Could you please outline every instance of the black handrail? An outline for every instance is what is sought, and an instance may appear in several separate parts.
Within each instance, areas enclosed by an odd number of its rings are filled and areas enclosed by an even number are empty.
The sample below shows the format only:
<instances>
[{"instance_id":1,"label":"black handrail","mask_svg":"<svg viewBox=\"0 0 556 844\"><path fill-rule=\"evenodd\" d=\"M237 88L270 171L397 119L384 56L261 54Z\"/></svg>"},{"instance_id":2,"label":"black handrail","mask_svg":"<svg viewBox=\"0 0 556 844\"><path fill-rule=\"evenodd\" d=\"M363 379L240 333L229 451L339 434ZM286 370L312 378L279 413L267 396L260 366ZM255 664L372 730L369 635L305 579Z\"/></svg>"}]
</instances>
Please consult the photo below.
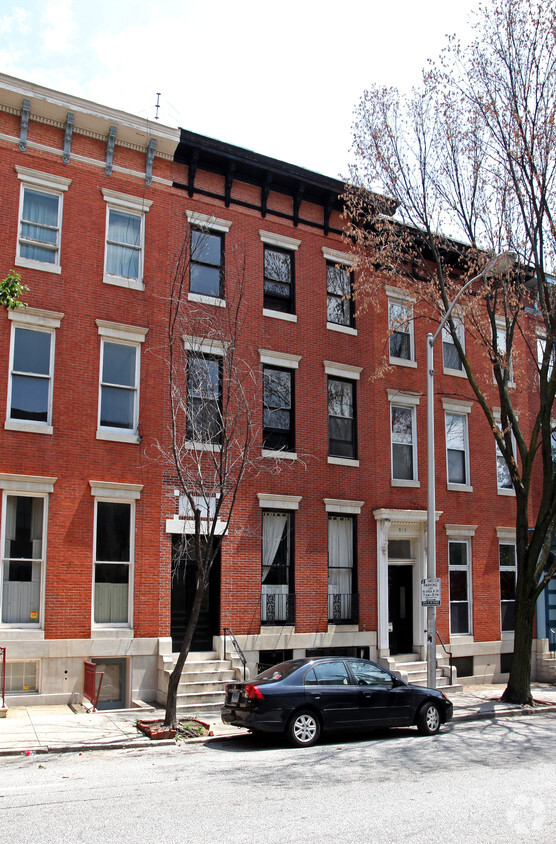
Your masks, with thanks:
<instances>
[{"instance_id":1,"label":"black handrail","mask_svg":"<svg viewBox=\"0 0 556 844\"><path fill-rule=\"evenodd\" d=\"M551 651L555 651L556 649L556 629L553 628L549 626L548 628L549 632L549 650Z\"/></svg>"},{"instance_id":2,"label":"black handrail","mask_svg":"<svg viewBox=\"0 0 556 844\"><path fill-rule=\"evenodd\" d=\"M447 650L445 645L440 634L437 629L437 636L439 640L444 651L449 658L450 678L449 677L450 686L452 683L452 669L453 665L452 662L452 652Z\"/></svg>"},{"instance_id":3,"label":"black handrail","mask_svg":"<svg viewBox=\"0 0 556 844\"><path fill-rule=\"evenodd\" d=\"M224 637L224 659L226 659L226 643L227 635L229 635L236 652L240 659L242 663L243 667L243 679L245 682L246 676L246 665L247 661L245 656L239 645L231 628L223 627Z\"/></svg>"}]
</instances>

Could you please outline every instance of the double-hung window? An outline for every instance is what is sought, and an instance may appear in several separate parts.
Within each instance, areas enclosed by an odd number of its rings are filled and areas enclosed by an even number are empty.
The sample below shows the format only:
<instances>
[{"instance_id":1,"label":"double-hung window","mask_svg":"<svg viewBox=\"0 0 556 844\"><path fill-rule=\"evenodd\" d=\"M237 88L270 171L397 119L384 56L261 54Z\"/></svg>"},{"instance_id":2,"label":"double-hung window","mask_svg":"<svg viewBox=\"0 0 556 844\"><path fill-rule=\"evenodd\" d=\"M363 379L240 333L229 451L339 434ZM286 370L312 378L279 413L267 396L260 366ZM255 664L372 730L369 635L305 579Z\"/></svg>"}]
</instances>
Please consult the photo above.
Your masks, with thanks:
<instances>
[{"instance_id":1,"label":"double-hung window","mask_svg":"<svg viewBox=\"0 0 556 844\"><path fill-rule=\"evenodd\" d=\"M283 456L295 457L295 422L294 418L295 404L295 371L298 367L300 356L264 350L260 350L260 356L263 367L263 450L271 452L281 452Z\"/></svg>"},{"instance_id":2,"label":"double-hung window","mask_svg":"<svg viewBox=\"0 0 556 844\"><path fill-rule=\"evenodd\" d=\"M187 217L191 227L189 286L189 300L224 306L225 288L224 273L225 237L231 226L231 222L195 212L186 211Z\"/></svg>"},{"instance_id":3,"label":"double-hung window","mask_svg":"<svg viewBox=\"0 0 556 844\"><path fill-rule=\"evenodd\" d=\"M400 291L394 288L387 287L386 291L388 298L389 353L390 363L415 366L415 358L413 324L413 302Z\"/></svg>"},{"instance_id":4,"label":"double-hung window","mask_svg":"<svg viewBox=\"0 0 556 844\"><path fill-rule=\"evenodd\" d=\"M139 413L140 355L140 348L148 329L97 320L98 332L101 337L99 408L97 439L112 439L129 442L137 442Z\"/></svg>"},{"instance_id":5,"label":"double-hung window","mask_svg":"<svg viewBox=\"0 0 556 844\"><path fill-rule=\"evenodd\" d=\"M453 336L450 330L449 326L445 325L442 330L443 369L447 374L464 375L463 364L457 349L455 345ZM453 315L453 320L458 340L464 349L465 347L464 341L465 339L464 325L462 317L458 315Z\"/></svg>"},{"instance_id":6,"label":"double-hung window","mask_svg":"<svg viewBox=\"0 0 556 844\"><path fill-rule=\"evenodd\" d=\"M18 239L16 265L58 273L61 272L60 261L63 195L71 183L70 179L40 172L16 165L16 169L21 183Z\"/></svg>"},{"instance_id":7,"label":"double-hung window","mask_svg":"<svg viewBox=\"0 0 556 844\"><path fill-rule=\"evenodd\" d=\"M2 555L0 579L1 621L3 625L34 627L43 627L44 584L45 578L48 496L53 490L55 478L28 477L19 475L0 474L0 489L2 493Z\"/></svg>"},{"instance_id":8,"label":"double-hung window","mask_svg":"<svg viewBox=\"0 0 556 844\"><path fill-rule=\"evenodd\" d=\"M97 481L90 481L91 493L95 499L94 557L93 622L99 626L131 627L135 523L135 501L140 498L141 485L129 484L113 484Z\"/></svg>"},{"instance_id":9,"label":"double-hung window","mask_svg":"<svg viewBox=\"0 0 556 844\"><path fill-rule=\"evenodd\" d=\"M152 205L152 201L104 189L102 191L107 207L104 282L140 290L144 289L144 230L145 214Z\"/></svg>"},{"instance_id":10,"label":"double-hung window","mask_svg":"<svg viewBox=\"0 0 556 844\"><path fill-rule=\"evenodd\" d=\"M64 315L59 313L30 308L9 311L8 315L12 323L12 330L10 360L10 374L7 417L5 428L13 430L21 430L43 433L52 433L52 401L54 366L55 335Z\"/></svg>"},{"instance_id":11,"label":"double-hung window","mask_svg":"<svg viewBox=\"0 0 556 844\"><path fill-rule=\"evenodd\" d=\"M496 463L497 490L499 495L515 495L515 491L513 485L509 468L505 459L497 443L495 443ZM511 439L514 458L517 458L516 442L512 431L510 435ZM502 429L500 415L497 411L495 414L495 420L500 430Z\"/></svg>"},{"instance_id":12,"label":"double-hung window","mask_svg":"<svg viewBox=\"0 0 556 844\"><path fill-rule=\"evenodd\" d=\"M260 236L264 246L264 312L274 316L276 311L286 318L293 318L295 314L295 268L294 257L300 243L299 240L276 234L260 231Z\"/></svg>"},{"instance_id":13,"label":"double-hung window","mask_svg":"<svg viewBox=\"0 0 556 844\"><path fill-rule=\"evenodd\" d=\"M351 262L348 256L344 257L339 253L335 253L323 246L322 250L326 258L326 315L329 328L342 328L355 329L355 311L353 301L353 273L350 267Z\"/></svg>"},{"instance_id":14,"label":"double-hung window","mask_svg":"<svg viewBox=\"0 0 556 844\"><path fill-rule=\"evenodd\" d=\"M264 510L262 517L262 558L261 621L266 624L281 623L292 623L293 619L293 556L293 513L289 511L276 511Z\"/></svg>"},{"instance_id":15,"label":"double-hung window","mask_svg":"<svg viewBox=\"0 0 556 844\"><path fill-rule=\"evenodd\" d=\"M468 429L468 415L471 409L471 403L457 400L442 399L445 413L447 480L449 490L453 488L471 490L470 483Z\"/></svg>"},{"instance_id":16,"label":"double-hung window","mask_svg":"<svg viewBox=\"0 0 556 844\"><path fill-rule=\"evenodd\" d=\"M349 461L352 465L357 463L356 391L356 381L359 380L362 368L328 361L324 361L324 368L328 378L328 431L329 435L328 462L333 463Z\"/></svg>"},{"instance_id":17,"label":"double-hung window","mask_svg":"<svg viewBox=\"0 0 556 844\"><path fill-rule=\"evenodd\" d=\"M497 317L495 321L496 325L496 340L492 342L496 347L493 351L497 354L503 374L506 369L508 373L508 383L512 386L514 385L513 368L511 349L508 353L508 336L506 323L504 317Z\"/></svg>"},{"instance_id":18,"label":"double-hung window","mask_svg":"<svg viewBox=\"0 0 556 844\"><path fill-rule=\"evenodd\" d=\"M500 584L501 616L501 632L513 632L515 627L515 600L516 590L517 568L516 547L515 542L511 542L507 540L500 540L499 546Z\"/></svg>"},{"instance_id":19,"label":"double-hung window","mask_svg":"<svg viewBox=\"0 0 556 844\"><path fill-rule=\"evenodd\" d=\"M354 597L354 577L355 525L353 516L334 515L330 514L328 518L328 621L336 623L355 621L357 617Z\"/></svg>"},{"instance_id":20,"label":"double-hung window","mask_svg":"<svg viewBox=\"0 0 556 844\"><path fill-rule=\"evenodd\" d=\"M391 451L392 483L396 485L405 485L414 486L418 485L417 442L416 429L416 407L419 403L419 396L411 393L404 393L391 389L387 390L390 403Z\"/></svg>"},{"instance_id":21,"label":"double-hung window","mask_svg":"<svg viewBox=\"0 0 556 844\"><path fill-rule=\"evenodd\" d=\"M472 634L471 619L471 541L470 536L474 534L475 527L446 526L449 539L448 544L450 613L450 631L452 635L468 635Z\"/></svg>"},{"instance_id":22,"label":"double-hung window","mask_svg":"<svg viewBox=\"0 0 556 844\"><path fill-rule=\"evenodd\" d=\"M223 428L222 407L222 358L208 356L201 354L197 355L190 352L188 356L187 367L187 408L186 431L187 438L192 442L203 444L221 445Z\"/></svg>"}]
</instances>

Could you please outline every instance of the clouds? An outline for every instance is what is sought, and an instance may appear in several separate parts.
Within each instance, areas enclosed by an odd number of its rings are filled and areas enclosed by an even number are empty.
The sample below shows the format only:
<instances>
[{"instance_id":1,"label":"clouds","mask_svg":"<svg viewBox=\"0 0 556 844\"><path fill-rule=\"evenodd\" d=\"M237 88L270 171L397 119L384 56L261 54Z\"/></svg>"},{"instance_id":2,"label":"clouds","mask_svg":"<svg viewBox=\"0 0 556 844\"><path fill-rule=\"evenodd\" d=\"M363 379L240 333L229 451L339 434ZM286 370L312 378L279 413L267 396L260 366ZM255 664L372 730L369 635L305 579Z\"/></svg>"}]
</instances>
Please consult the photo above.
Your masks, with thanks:
<instances>
[{"instance_id":1,"label":"clouds","mask_svg":"<svg viewBox=\"0 0 556 844\"><path fill-rule=\"evenodd\" d=\"M42 47L46 53L65 53L76 49L75 38L77 34L78 27L73 15L72 4L71 0L48 0L41 15L43 25L42 38Z\"/></svg>"}]
</instances>

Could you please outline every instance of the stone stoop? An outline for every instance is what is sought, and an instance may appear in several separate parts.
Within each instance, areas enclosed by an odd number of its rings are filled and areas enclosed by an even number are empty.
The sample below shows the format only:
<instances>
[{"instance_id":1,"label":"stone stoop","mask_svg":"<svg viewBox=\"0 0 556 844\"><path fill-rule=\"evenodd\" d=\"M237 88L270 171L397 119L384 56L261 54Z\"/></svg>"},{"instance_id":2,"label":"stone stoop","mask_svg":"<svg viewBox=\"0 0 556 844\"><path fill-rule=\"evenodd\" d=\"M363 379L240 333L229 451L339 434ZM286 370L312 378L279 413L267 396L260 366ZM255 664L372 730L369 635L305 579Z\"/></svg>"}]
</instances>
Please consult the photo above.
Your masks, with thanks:
<instances>
[{"instance_id":1,"label":"stone stoop","mask_svg":"<svg viewBox=\"0 0 556 844\"><path fill-rule=\"evenodd\" d=\"M406 655L398 655L388 658L388 669L397 675L412 685L427 687L427 662L419 659L417 654L408 654ZM452 678L450 674L450 668L448 659L437 657L436 687L447 694L463 692L463 686L455 681L457 677L454 668Z\"/></svg>"},{"instance_id":2,"label":"stone stoop","mask_svg":"<svg viewBox=\"0 0 556 844\"><path fill-rule=\"evenodd\" d=\"M539 682L556 683L556 652L549 652L537 655L537 678Z\"/></svg>"},{"instance_id":3,"label":"stone stoop","mask_svg":"<svg viewBox=\"0 0 556 844\"><path fill-rule=\"evenodd\" d=\"M240 671L233 664L233 659L218 659L216 652L193 652L188 655L179 684L177 698L177 708L180 715L202 716L219 711L224 701L226 683L242 679ZM177 653L159 657L159 676L157 701L165 705L168 679L177 658Z\"/></svg>"}]
</instances>

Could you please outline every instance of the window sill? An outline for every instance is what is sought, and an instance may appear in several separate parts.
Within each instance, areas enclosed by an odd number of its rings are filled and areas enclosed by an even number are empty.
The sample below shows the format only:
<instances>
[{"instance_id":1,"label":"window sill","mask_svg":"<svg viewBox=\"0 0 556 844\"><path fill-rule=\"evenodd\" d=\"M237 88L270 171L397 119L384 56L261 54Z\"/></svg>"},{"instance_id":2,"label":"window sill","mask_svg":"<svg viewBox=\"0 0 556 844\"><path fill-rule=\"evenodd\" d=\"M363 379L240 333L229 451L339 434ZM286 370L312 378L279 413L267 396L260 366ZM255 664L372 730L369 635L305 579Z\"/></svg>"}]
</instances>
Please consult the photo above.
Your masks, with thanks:
<instances>
[{"instance_id":1,"label":"window sill","mask_svg":"<svg viewBox=\"0 0 556 844\"><path fill-rule=\"evenodd\" d=\"M466 379L467 375L465 371L460 370L456 370L444 367L443 370L443 374Z\"/></svg>"},{"instance_id":2,"label":"window sill","mask_svg":"<svg viewBox=\"0 0 556 844\"><path fill-rule=\"evenodd\" d=\"M328 464L337 465L349 466L354 467L359 467L360 464L358 459L328 456L327 460Z\"/></svg>"},{"instance_id":3,"label":"window sill","mask_svg":"<svg viewBox=\"0 0 556 844\"><path fill-rule=\"evenodd\" d=\"M110 441L137 444L141 441L137 434L103 430L97 430L96 435L96 440Z\"/></svg>"},{"instance_id":4,"label":"window sill","mask_svg":"<svg viewBox=\"0 0 556 844\"><path fill-rule=\"evenodd\" d=\"M184 444L187 449L196 451L215 452L220 452L222 448L220 444L210 443L205 443L189 441Z\"/></svg>"},{"instance_id":5,"label":"window sill","mask_svg":"<svg viewBox=\"0 0 556 844\"><path fill-rule=\"evenodd\" d=\"M266 449L262 448L262 457L265 458L280 459L293 460L297 460L298 456L296 452L283 451L279 450Z\"/></svg>"},{"instance_id":6,"label":"window sill","mask_svg":"<svg viewBox=\"0 0 556 844\"><path fill-rule=\"evenodd\" d=\"M391 486L396 487L419 488L421 483L417 480L393 479L391 481Z\"/></svg>"},{"instance_id":7,"label":"window sill","mask_svg":"<svg viewBox=\"0 0 556 844\"><path fill-rule=\"evenodd\" d=\"M186 520L176 517L166 519L166 534L191 535L195 533L195 523L193 519ZM225 535L227 530L227 525L225 521L218 519L214 523L214 535L219 536ZM207 535L212 528L213 524L213 520L201 519L201 535Z\"/></svg>"},{"instance_id":8,"label":"window sill","mask_svg":"<svg viewBox=\"0 0 556 844\"><path fill-rule=\"evenodd\" d=\"M511 497L515 497L515 491L512 487L512 489L502 489L498 488L497 490L497 494L501 496Z\"/></svg>"},{"instance_id":9,"label":"window sill","mask_svg":"<svg viewBox=\"0 0 556 844\"><path fill-rule=\"evenodd\" d=\"M189 292L187 297L188 301L220 307L225 308L226 306L226 301L222 298L199 294L193 292Z\"/></svg>"},{"instance_id":10,"label":"window sill","mask_svg":"<svg viewBox=\"0 0 556 844\"><path fill-rule=\"evenodd\" d=\"M37 625L29 625L0 624L0 629L2 632L2 639L3 643L7 642L16 641L24 637L25 639L41 641L45 639L44 630Z\"/></svg>"},{"instance_id":11,"label":"window sill","mask_svg":"<svg viewBox=\"0 0 556 844\"><path fill-rule=\"evenodd\" d=\"M357 336L357 329L352 327L334 323L327 322L326 327L329 330L335 331L341 333L347 334L353 336Z\"/></svg>"},{"instance_id":12,"label":"window sill","mask_svg":"<svg viewBox=\"0 0 556 844\"><path fill-rule=\"evenodd\" d=\"M103 279L103 283L111 285L135 290L144 291L145 287L141 280L121 277L104 274Z\"/></svg>"},{"instance_id":13,"label":"window sill","mask_svg":"<svg viewBox=\"0 0 556 844\"><path fill-rule=\"evenodd\" d=\"M17 431L31 433L53 435L53 426L43 423L35 423L10 419L6 421L4 426L5 430Z\"/></svg>"},{"instance_id":14,"label":"window sill","mask_svg":"<svg viewBox=\"0 0 556 844\"><path fill-rule=\"evenodd\" d=\"M390 365L401 366L412 368L417 368L417 361L390 357L389 360Z\"/></svg>"},{"instance_id":15,"label":"window sill","mask_svg":"<svg viewBox=\"0 0 556 844\"><path fill-rule=\"evenodd\" d=\"M133 628L127 623L109 625L105 625L93 623L92 628L92 634L100 638L108 638L129 639L133 638Z\"/></svg>"},{"instance_id":16,"label":"window sill","mask_svg":"<svg viewBox=\"0 0 556 844\"><path fill-rule=\"evenodd\" d=\"M297 323L297 315L284 312L267 309L263 308L263 316L269 317L290 322Z\"/></svg>"},{"instance_id":17,"label":"window sill","mask_svg":"<svg viewBox=\"0 0 556 844\"><path fill-rule=\"evenodd\" d=\"M57 274L61 274L61 266L57 264L51 264L47 262L43 262L20 257L16 257L15 261L15 265L31 269Z\"/></svg>"},{"instance_id":18,"label":"window sill","mask_svg":"<svg viewBox=\"0 0 556 844\"><path fill-rule=\"evenodd\" d=\"M447 483L447 490L451 491L468 492L473 492L473 487L469 485L463 484L459 484Z\"/></svg>"}]
</instances>

